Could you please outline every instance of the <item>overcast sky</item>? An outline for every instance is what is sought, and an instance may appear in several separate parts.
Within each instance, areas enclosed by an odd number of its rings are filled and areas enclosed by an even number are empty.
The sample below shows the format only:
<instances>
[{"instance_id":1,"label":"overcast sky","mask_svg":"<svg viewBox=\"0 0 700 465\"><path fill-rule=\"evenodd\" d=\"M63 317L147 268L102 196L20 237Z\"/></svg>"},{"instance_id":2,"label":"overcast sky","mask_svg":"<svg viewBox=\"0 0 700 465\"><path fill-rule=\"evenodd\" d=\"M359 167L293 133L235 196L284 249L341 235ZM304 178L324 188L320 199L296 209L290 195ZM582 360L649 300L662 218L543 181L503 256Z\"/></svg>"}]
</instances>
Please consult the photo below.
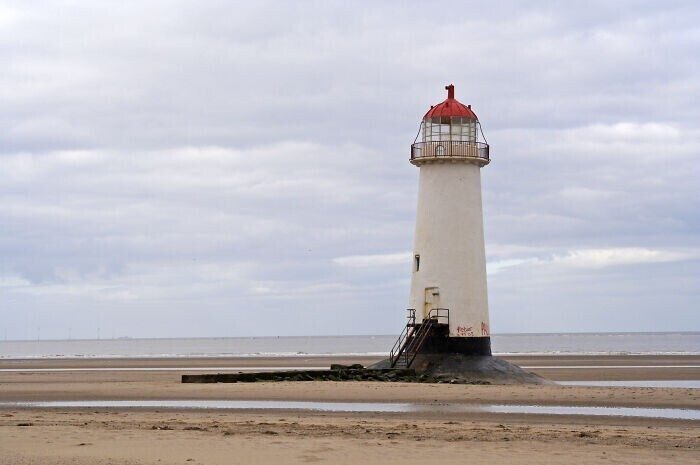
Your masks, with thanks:
<instances>
[{"instance_id":1,"label":"overcast sky","mask_svg":"<svg viewBox=\"0 0 700 465\"><path fill-rule=\"evenodd\" d=\"M491 147L492 163L482 170L491 321L494 332L700 330L700 7L692 0L681 2L501 2L190 2L0 2L0 339L83 338L100 337L235 336L330 334L392 334L401 331L408 296L419 170L408 163L409 149L426 109L445 98L444 84L455 83L457 98L476 109Z\"/></svg>"}]
</instances>

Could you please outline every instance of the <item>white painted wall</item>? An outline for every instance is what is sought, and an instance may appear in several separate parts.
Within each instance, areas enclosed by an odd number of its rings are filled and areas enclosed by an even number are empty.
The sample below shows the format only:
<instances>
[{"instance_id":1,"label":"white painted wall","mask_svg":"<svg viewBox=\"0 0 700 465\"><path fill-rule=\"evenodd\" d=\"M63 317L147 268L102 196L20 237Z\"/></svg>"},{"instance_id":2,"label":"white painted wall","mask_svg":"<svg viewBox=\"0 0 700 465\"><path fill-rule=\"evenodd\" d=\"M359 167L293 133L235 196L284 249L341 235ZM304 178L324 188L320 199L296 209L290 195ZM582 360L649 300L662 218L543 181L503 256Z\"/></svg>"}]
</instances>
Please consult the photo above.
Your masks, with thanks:
<instances>
[{"instance_id":1,"label":"white painted wall","mask_svg":"<svg viewBox=\"0 0 700 465\"><path fill-rule=\"evenodd\" d=\"M420 269L416 272L414 259L412 266L411 294L409 306L416 309L417 318L422 320L425 304L425 288L435 287L439 289L439 306L450 310L450 337L474 337L489 336L489 324L480 173L479 165L466 160L447 160L426 160L420 162L419 190L414 253L420 255Z\"/></svg>"}]
</instances>

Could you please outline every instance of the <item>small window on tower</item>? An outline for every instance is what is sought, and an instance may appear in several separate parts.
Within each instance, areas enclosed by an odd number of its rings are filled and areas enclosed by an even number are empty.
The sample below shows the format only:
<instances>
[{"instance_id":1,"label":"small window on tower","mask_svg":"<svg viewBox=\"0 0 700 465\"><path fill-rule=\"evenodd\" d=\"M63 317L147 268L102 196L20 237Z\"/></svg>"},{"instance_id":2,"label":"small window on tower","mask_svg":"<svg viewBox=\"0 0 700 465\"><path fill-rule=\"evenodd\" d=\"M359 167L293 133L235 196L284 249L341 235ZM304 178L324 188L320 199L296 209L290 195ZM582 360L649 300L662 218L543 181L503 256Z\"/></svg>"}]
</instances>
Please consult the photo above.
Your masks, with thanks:
<instances>
[{"instance_id":1,"label":"small window on tower","mask_svg":"<svg viewBox=\"0 0 700 465\"><path fill-rule=\"evenodd\" d=\"M416 254L415 257L415 270L416 272L419 271L420 265L420 255Z\"/></svg>"}]
</instances>

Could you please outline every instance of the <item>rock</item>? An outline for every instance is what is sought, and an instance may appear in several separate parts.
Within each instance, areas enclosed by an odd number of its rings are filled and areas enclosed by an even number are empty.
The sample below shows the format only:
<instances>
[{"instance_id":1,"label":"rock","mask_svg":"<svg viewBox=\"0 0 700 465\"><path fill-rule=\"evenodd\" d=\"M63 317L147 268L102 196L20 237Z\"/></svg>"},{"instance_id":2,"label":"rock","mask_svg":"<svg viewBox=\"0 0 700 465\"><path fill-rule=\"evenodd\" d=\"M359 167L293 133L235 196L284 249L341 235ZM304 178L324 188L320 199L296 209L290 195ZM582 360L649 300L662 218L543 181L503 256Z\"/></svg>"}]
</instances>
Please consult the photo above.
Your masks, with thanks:
<instances>
[{"instance_id":1,"label":"rock","mask_svg":"<svg viewBox=\"0 0 700 465\"><path fill-rule=\"evenodd\" d=\"M168 425L154 425L150 428L153 430L172 430L173 428Z\"/></svg>"},{"instance_id":2,"label":"rock","mask_svg":"<svg viewBox=\"0 0 700 465\"><path fill-rule=\"evenodd\" d=\"M362 370L366 368L362 365L358 364L347 365L339 364L331 364L330 369L333 370Z\"/></svg>"}]
</instances>

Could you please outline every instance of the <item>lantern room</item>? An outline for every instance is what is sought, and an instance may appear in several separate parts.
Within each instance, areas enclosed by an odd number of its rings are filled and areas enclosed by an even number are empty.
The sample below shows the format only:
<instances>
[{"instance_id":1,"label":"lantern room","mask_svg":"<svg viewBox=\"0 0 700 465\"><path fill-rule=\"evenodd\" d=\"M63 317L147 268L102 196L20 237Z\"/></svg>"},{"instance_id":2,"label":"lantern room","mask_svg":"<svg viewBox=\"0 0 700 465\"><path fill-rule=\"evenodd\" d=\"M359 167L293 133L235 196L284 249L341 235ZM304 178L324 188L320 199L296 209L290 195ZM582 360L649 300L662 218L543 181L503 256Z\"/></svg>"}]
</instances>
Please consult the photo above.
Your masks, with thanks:
<instances>
[{"instance_id":1,"label":"lantern room","mask_svg":"<svg viewBox=\"0 0 700 465\"><path fill-rule=\"evenodd\" d=\"M419 132L411 148L411 163L418 165L425 163L450 159L454 161L461 160L475 163L481 166L489 163L489 148L482 131L478 118L469 105L465 105L454 98L454 85L449 85L444 88L448 91L447 99L438 105L432 106L423 118Z\"/></svg>"}]
</instances>

